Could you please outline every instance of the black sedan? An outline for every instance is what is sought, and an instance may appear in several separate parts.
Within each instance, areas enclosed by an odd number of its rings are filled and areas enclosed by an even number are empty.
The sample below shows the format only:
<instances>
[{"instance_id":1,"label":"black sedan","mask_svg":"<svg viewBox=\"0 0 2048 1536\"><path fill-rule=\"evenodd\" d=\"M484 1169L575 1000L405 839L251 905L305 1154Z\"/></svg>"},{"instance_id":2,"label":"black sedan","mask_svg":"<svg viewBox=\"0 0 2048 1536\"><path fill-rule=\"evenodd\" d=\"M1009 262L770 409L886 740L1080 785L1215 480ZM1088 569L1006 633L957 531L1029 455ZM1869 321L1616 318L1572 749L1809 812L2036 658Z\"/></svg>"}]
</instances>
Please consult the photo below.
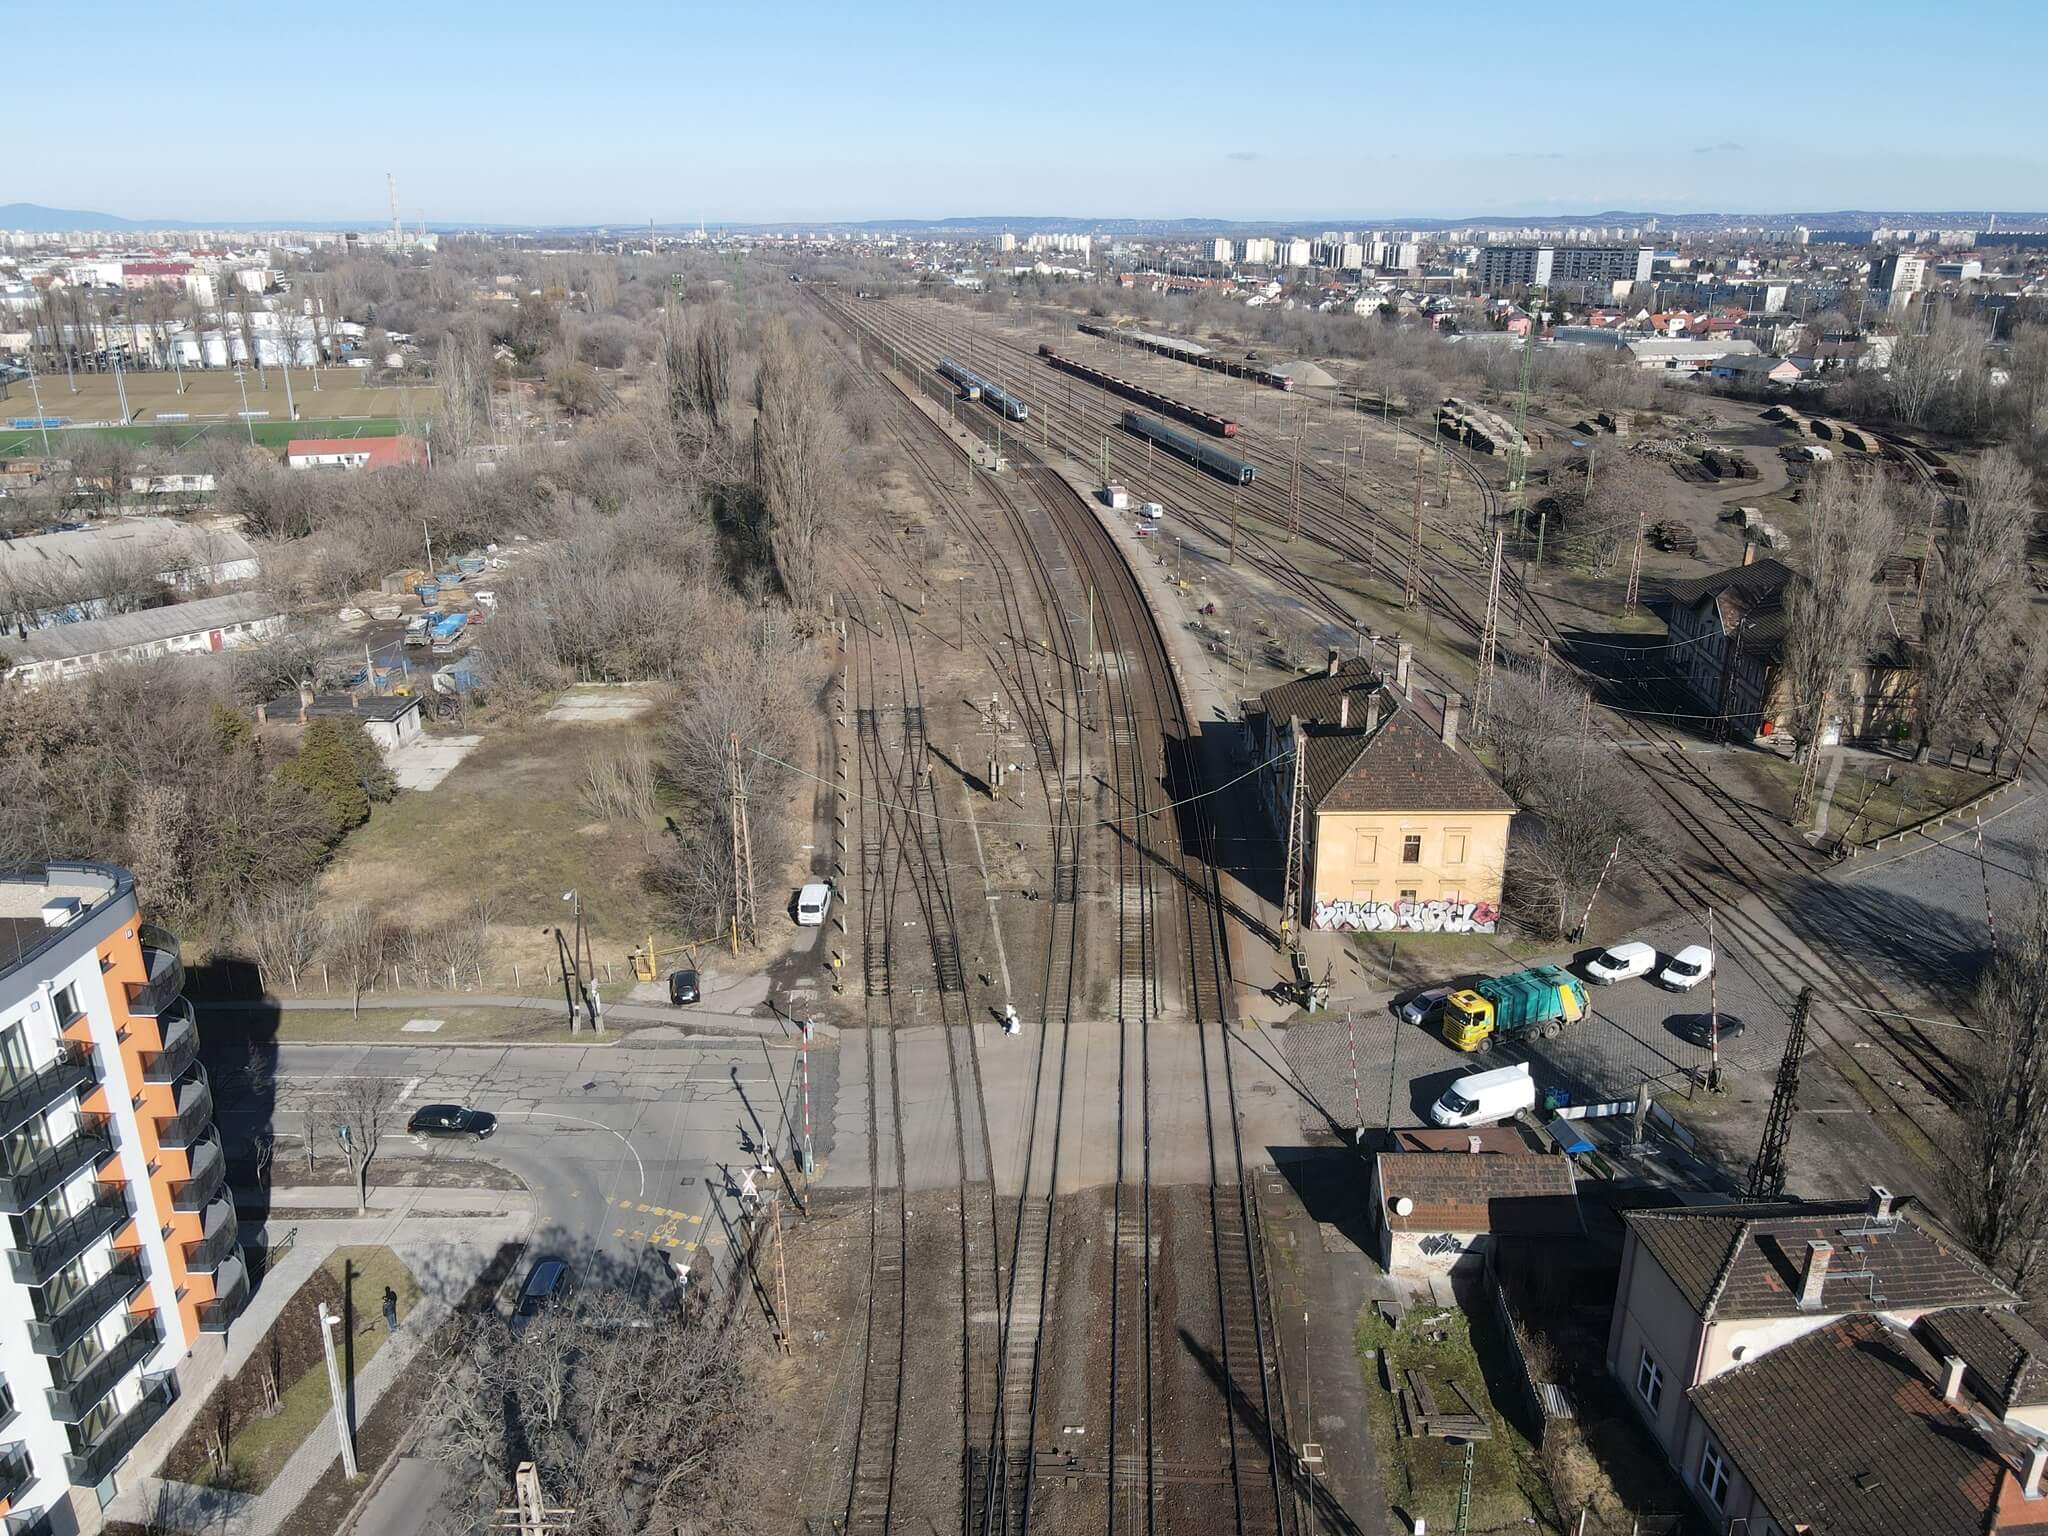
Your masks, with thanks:
<instances>
[{"instance_id":1,"label":"black sedan","mask_svg":"<svg viewBox=\"0 0 2048 1536\"><path fill-rule=\"evenodd\" d=\"M408 1131L416 1136L449 1137L466 1136L481 1140L494 1133L497 1123L496 1117L490 1113L450 1104L431 1104L420 1107L412 1116L408 1124Z\"/></svg>"},{"instance_id":2,"label":"black sedan","mask_svg":"<svg viewBox=\"0 0 2048 1536\"><path fill-rule=\"evenodd\" d=\"M1713 1015L1703 1013L1673 1017L1669 1027L1682 1038L1705 1049L1717 1041L1725 1044L1744 1035L1745 1025L1741 1018L1728 1014L1720 1014L1717 1021Z\"/></svg>"},{"instance_id":3,"label":"black sedan","mask_svg":"<svg viewBox=\"0 0 2048 1536\"><path fill-rule=\"evenodd\" d=\"M669 1000L671 1005L680 1006L695 1004L701 999L698 972L693 969L680 969L670 973L668 977Z\"/></svg>"}]
</instances>

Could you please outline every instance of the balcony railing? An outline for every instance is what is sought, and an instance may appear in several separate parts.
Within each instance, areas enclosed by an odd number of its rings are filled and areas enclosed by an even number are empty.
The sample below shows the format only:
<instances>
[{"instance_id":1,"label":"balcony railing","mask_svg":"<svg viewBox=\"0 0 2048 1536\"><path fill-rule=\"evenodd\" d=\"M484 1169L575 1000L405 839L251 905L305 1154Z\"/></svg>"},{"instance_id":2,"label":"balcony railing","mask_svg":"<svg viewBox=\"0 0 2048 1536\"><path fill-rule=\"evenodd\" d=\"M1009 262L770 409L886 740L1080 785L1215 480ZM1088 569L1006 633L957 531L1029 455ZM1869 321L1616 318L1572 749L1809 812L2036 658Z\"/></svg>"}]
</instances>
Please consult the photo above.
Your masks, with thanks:
<instances>
[{"instance_id":1,"label":"balcony railing","mask_svg":"<svg viewBox=\"0 0 2048 1536\"><path fill-rule=\"evenodd\" d=\"M156 1120L159 1142L165 1147L186 1149L207 1132L212 1119L214 1102L205 1068L195 1062L178 1082L174 1091L175 1115Z\"/></svg>"},{"instance_id":2,"label":"balcony railing","mask_svg":"<svg viewBox=\"0 0 2048 1536\"><path fill-rule=\"evenodd\" d=\"M69 1481L77 1487L95 1487L111 1473L166 1412L175 1400L176 1384L170 1371L143 1378L145 1390L141 1400L107 1427L95 1443L64 1458Z\"/></svg>"},{"instance_id":3,"label":"balcony railing","mask_svg":"<svg viewBox=\"0 0 2048 1536\"><path fill-rule=\"evenodd\" d=\"M238 1220L232 1199L224 1197L215 1199L206 1209L205 1229L203 1237L184 1246L184 1261L189 1273L213 1273L227 1256L236 1251L239 1233Z\"/></svg>"},{"instance_id":4,"label":"balcony railing","mask_svg":"<svg viewBox=\"0 0 2048 1536\"><path fill-rule=\"evenodd\" d=\"M16 1442L0 1448L0 1498L10 1502L19 1496L34 1478L26 1444Z\"/></svg>"},{"instance_id":5,"label":"balcony railing","mask_svg":"<svg viewBox=\"0 0 2048 1536\"><path fill-rule=\"evenodd\" d=\"M178 940L169 931L151 924L143 924L138 932L149 979L143 984L130 983L127 987L127 1012L133 1016L155 1016L161 1014L175 1002L183 991L185 976Z\"/></svg>"},{"instance_id":6,"label":"balcony railing","mask_svg":"<svg viewBox=\"0 0 2048 1536\"><path fill-rule=\"evenodd\" d=\"M50 1536L52 1528L49 1519L49 1511L42 1509L27 1511L10 1511L0 1523L0 1532L7 1536Z\"/></svg>"},{"instance_id":7,"label":"balcony railing","mask_svg":"<svg viewBox=\"0 0 2048 1536\"><path fill-rule=\"evenodd\" d=\"M115 1306L126 1303L144 1284L148 1273L140 1250L130 1250L102 1276L48 1319L30 1319L29 1332L33 1351L40 1356L55 1358L67 1351Z\"/></svg>"},{"instance_id":8,"label":"balcony railing","mask_svg":"<svg viewBox=\"0 0 2048 1536\"><path fill-rule=\"evenodd\" d=\"M17 1079L0 1085L0 1135L11 1134L34 1116L50 1107L62 1097L94 1082L97 1077L96 1063L90 1046L63 1040L53 1061Z\"/></svg>"},{"instance_id":9,"label":"balcony railing","mask_svg":"<svg viewBox=\"0 0 2048 1536\"><path fill-rule=\"evenodd\" d=\"M190 1004L180 999L176 1007L163 1021L163 1050L142 1055L143 1078L148 1083L174 1083L196 1059L200 1042L194 1014Z\"/></svg>"},{"instance_id":10,"label":"balcony railing","mask_svg":"<svg viewBox=\"0 0 2048 1536\"><path fill-rule=\"evenodd\" d=\"M215 1274L216 1299L202 1304L198 1310L198 1323L201 1333L224 1333L245 1308L250 1297L250 1284L246 1263L238 1253L222 1262Z\"/></svg>"},{"instance_id":11,"label":"balcony railing","mask_svg":"<svg viewBox=\"0 0 2048 1536\"><path fill-rule=\"evenodd\" d=\"M52 1417L62 1423L79 1424L134 1366L151 1354L162 1341L162 1324L155 1313L137 1317L122 1338L74 1379L45 1391Z\"/></svg>"},{"instance_id":12,"label":"balcony railing","mask_svg":"<svg viewBox=\"0 0 2048 1536\"><path fill-rule=\"evenodd\" d=\"M49 1195L75 1174L106 1159L114 1150L113 1134L106 1115L81 1116L75 1131L58 1144L13 1166L0 1166L0 1211L19 1215Z\"/></svg>"},{"instance_id":13,"label":"balcony railing","mask_svg":"<svg viewBox=\"0 0 2048 1536\"><path fill-rule=\"evenodd\" d=\"M203 1211L225 1183L225 1156L216 1132L190 1149L192 1173L187 1179L172 1183L170 1187L174 1210L183 1213Z\"/></svg>"},{"instance_id":14,"label":"balcony railing","mask_svg":"<svg viewBox=\"0 0 2048 1536\"><path fill-rule=\"evenodd\" d=\"M24 1285L41 1286L100 1237L119 1228L133 1213L133 1202L125 1186L102 1187L88 1206L67 1218L27 1248L10 1250L6 1256L13 1279Z\"/></svg>"}]
</instances>

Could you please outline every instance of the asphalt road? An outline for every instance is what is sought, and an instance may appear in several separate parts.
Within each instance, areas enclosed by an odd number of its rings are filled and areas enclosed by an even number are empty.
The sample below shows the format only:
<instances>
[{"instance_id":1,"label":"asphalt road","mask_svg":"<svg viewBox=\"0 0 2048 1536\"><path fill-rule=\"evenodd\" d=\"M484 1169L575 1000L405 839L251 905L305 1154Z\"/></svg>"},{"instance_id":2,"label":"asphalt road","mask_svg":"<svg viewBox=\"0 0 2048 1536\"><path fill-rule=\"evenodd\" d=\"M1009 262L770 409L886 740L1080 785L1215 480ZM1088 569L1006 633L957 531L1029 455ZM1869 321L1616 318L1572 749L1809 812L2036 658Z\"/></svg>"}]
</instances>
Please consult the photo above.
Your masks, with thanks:
<instances>
[{"instance_id":1,"label":"asphalt road","mask_svg":"<svg viewBox=\"0 0 2048 1536\"><path fill-rule=\"evenodd\" d=\"M305 1130L306 1106L334 1106L350 1082L379 1077L391 1084L395 1102L372 1171L373 1201L378 1167L390 1170L407 1158L488 1159L521 1177L535 1198L534 1251L592 1255L637 1270L652 1253L687 1262L700 1246L721 1247L724 1216L737 1219L737 1204L726 1196L726 1178L758 1164L764 1138L781 1151L794 1178L795 1051L720 1039L654 1047L417 1047L288 1044L277 1048L270 1082L224 1067L214 1072L218 1120L231 1151L264 1129L287 1139L273 1182L288 1183L287 1163ZM498 1130L485 1142L415 1139L402 1129L414 1109L433 1102L455 1102L497 1114ZM837 1053L819 1048L810 1057L820 1156L829 1148ZM322 1129L322 1154L336 1150Z\"/></svg>"}]
</instances>

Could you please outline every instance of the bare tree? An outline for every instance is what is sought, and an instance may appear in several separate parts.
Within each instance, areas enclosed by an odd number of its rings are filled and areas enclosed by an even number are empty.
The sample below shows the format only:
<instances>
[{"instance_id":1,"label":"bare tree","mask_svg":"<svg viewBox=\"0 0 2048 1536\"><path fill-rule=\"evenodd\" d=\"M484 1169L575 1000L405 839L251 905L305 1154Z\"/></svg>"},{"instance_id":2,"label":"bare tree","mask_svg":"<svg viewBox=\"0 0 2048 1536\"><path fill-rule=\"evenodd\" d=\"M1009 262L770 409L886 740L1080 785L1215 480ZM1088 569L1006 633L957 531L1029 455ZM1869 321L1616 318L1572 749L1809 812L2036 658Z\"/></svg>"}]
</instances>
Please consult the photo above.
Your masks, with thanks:
<instances>
[{"instance_id":1,"label":"bare tree","mask_svg":"<svg viewBox=\"0 0 2048 1536\"><path fill-rule=\"evenodd\" d=\"M1895 415L1909 426L1920 427L1932 422L1946 399L1959 393L1965 375L1977 365L1985 340L1982 327L1952 309L1943 308L1939 313L1923 314L1918 329L1911 326L1897 338L1885 376L1886 401Z\"/></svg>"},{"instance_id":2,"label":"bare tree","mask_svg":"<svg viewBox=\"0 0 2048 1536\"><path fill-rule=\"evenodd\" d=\"M2024 752L2035 721L2048 694L2048 625L2029 610L2021 615L2010 642L1995 664L1991 694L1994 759L2002 758L2009 751ZM2010 770L2016 776L2024 764L2017 759Z\"/></svg>"},{"instance_id":3,"label":"bare tree","mask_svg":"<svg viewBox=\"0 0 2048 1536\"><path fill-rule=\"evenodd\" d=\"M1807 765L1794 804L1794 819L1804 816L1812 800L1819 744L1850 669L1866 660L1883 615L1878 569L1893 540L1894 524L1886 486L1878 475L1858 475L1837 464L1822 473L1813 500L1812 529L1805 570L1792 584L1787 602L1787 623L1782 669L1798 751Z\"/></svg>"},{"instance_id":4,"label":"bare tree","mask_svg":"<svg viewBox=\"0 0 2048 1536\"><path fill-rule=\"evenodd\" d=\"M461 1478L454 1498L500 1501L517 1461L533 1460L551 1501L575 1508L577 1529L593 1536L639 1536L640 1532L719 1528L731 1485L721 1469L744 1447L745 1384L738 1331L695 1318L677 1304L673 1290L650 1298L624 1276L616 1283L584 1284L573 1303L546 1308L515 1337L495 1314L469 1320L454 1345L454 1376L443 1454L462 1465L483 1467L481 1479Z\"/></svg>"},{"instance_id":5,"label":"bare tree","mask_svg":"<svg viewBox=\"0 0 2048 1536\"><path fill-rule=\"evenodd\" d=\"M391 936L385 923L359 903L336 912L328 920L322 948L350 991L352 1016L359 1016L362 993L373 985L381 973L391 949Z\"/></svg>"},{"instance_id":6,"label":"bare tree","mask_svg":"<svg viewBox=\"0 0 2048 1536\"><path fill-rule=\"evenodd\" d=\"M1663 518L1673 503L1673 480L1665 465L1641 454L1604 455L1592 480L1591 495L1586 496L1584 464L1564 473L1566 484L1558 493L1565 524L1561 541L1567 560L1597 575L1612 569L1631 550L1639 528Z\"/></svg>"},{"instance_id":7,"label":"bare tree","mask_svg":"<svg viewBox=\"0 0 2048 1536\"><path fill-rule=\"evenodd\" d=\"M846 488L842 467L847 447L843 423L834 407L823 359L778 322L772 325L763 344L756 387L760 493L766 514L768 544L785 591L799 613L815 613L823 595L823 552L831 520L839 510Z\"/></svg>"},{"instance_id":8,"label":"bare tree","mask_svg":"<svg viewBox=\"0 0 2048 1536\"><path fill-rule=\"evenodd\" d=\"M301 971L318 953L320 930L316 900L310 888L293 886L272 889L237 904L235 925L272 990L286 977L296 986Z\"/></svg>"},{"instance_id":9,"label":"bare tree","mask_svg":"<svg viewBox=\"0 0 2048 1536\"><path fill-rule=\"evenodd\" d=\"M391 1080L381 1075L349 1077L331 1102L329 1112L331 1129L347 1160L358 1197L359 1213L368 1211L369 1171L380 1147L385 1118L396 1106L396 1091Z\"/></svg>"},{"instance_id":10,"label":"bare tree","mask_svg":"<svg viewBox=\"0 0 2048 1536\"><path fill-rule=\"evenodd\" d=\"M470 321L451 327L442 340L437 357L437 372L440 389L439 425L445 451L452 459L486 439L490 427L491 353L480 327Z\"/></svg>"},{"instance_id":11,"label":"bare tree","mask_svg":"<svg viewBox=\"0 0 2048 1536\"><path fill-rule=\"evenodd\" d=\"M1972 478L1959 520L1931 552L1933 567L1927 574L1918 671L1919 702L1918 717L1919 755L1924 761L1936 736L1952 742L1978 720L1988 700L1987 691L1996 655L2010 645L2014 612L2021 599L2031 525L2031 479L2021 461L2007 449L1988 452Z\"/></svg>"}]
</instances>

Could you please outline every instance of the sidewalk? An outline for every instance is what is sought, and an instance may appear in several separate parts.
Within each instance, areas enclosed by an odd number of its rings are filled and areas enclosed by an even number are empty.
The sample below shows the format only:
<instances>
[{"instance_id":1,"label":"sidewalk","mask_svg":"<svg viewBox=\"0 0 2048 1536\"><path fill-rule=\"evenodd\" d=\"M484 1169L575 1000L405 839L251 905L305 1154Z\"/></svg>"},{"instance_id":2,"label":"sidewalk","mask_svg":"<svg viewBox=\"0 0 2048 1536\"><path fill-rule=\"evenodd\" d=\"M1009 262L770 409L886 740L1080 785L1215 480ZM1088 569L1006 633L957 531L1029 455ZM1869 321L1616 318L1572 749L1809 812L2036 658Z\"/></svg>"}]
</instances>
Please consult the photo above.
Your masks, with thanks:
<instances>
[{"instance_id":1,"label":"sidewalk","mask_svg":"<svg viewBox=\"0 0 2048 1536\"><path fill-rule=\"evenodd\" d=\"M290 1249L280 1257L229 1332L222 1377L186 1385L165 1421L172 1426L162 1444L173 1445L202 1410L215 1384L243 1366L296 1291L337 1248L371 1244L388 1245L405 1262L421 1286L420 1299L386 1346L361 1370L354 1383L354 1419L359 1425L418 1353L457 1300L461 1289L502 1242L521 1238L530 1226L531 1201L523 1192L411 1190L400 1207L380 1216L317 1221L300 1227ZM123 1489L106 1511L111 1518L221 1536L275 1536L340 1454L330 1418L324 1416L261 1495L233 1493L148 1476ZM400 1225L412 1216L435 1216L436 1196L500 1202L502 1213L461 1224L458 1238L402 1237ZM355 1199L348 1189L275 1190L277 1196L341 1195L352 1211ZM450 1250L462 1250L466 1261L450 1265Z\"/></svg>"},{"instance_id":2,"label":"sidewalk","mask_svg":"<svg viewBox=\"0 0 2048 1536\"><path fill-rule=\"evenodd\" d=\"M359 1216L353 1185L274 1186L266 1193L237 1186L234 1190L239 1208L245 1198L262 1200L262 1208L332 1211L336 1219L381 1224L415 1217L529 1215L535 1207L530 1192L521 1190L389 1186L381 1189L373 1182L370 1191L371 1214Z\"/></svg>"},{"instance_id":3,"label":"sidewalk","mask_svg":"<svg viewBox=\"0 0 2048 1536\"><path fill-rule=\"evenodd\" d=\"M722 1013L642 1003L614 1002L602 1006L605 1019L664 1028L580 1032L553 1042L535 1041L520 1044L557 1044L581 1049L602 1043L652 1045L680 1037L691 1043L705 1036L746 1035L797 1039L797 1027L780 1014ZM502 994L376 993L366 993L361 1006L378 1011L471 1008L500 1008L526 1012L561 1013L562 997L525 997ZM200 1011L333 1011L349 1007L351 999L344 997L284 997L247 1000L198 1000ZM439 1042L430 1034L397 1042L411 1047L481 1043L456 1040ZM837 1035L834 1027L820 1022L816 1032L822 1037Z\"/></svg>"}]
</instances>

